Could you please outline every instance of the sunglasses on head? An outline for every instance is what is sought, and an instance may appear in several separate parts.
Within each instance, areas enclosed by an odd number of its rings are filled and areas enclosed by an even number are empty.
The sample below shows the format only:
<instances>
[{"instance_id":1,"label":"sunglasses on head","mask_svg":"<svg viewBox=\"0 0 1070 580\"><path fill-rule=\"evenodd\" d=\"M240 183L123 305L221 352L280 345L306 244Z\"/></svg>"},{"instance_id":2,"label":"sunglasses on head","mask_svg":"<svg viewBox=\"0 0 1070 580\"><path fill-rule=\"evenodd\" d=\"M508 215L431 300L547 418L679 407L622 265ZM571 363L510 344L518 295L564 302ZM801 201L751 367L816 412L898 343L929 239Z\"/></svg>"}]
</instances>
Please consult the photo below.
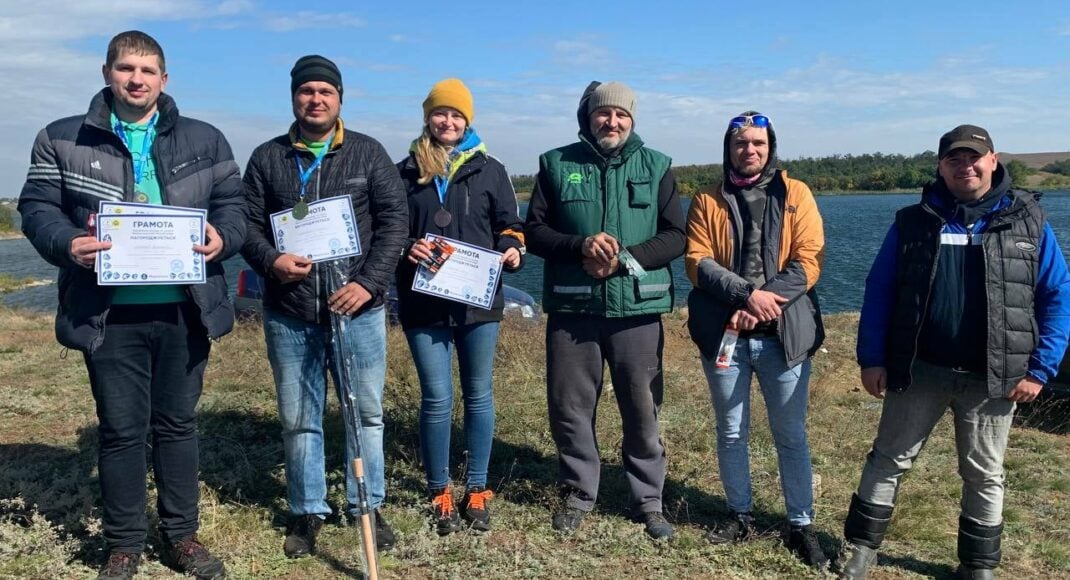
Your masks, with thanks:
<instances>
[{"instance_id":1,"label":"sunglasses on head","mask_svg":"<svg viewBox=\"0 0 1070 580\"><path fill-rule=\"evenodd\" d=\"M730 120L730 129L738 129L751 126L759 128L766 128L770 126L770 121L768 117L758 114L760 115L744 115L735 117Z\"/></svg>"}]
</instances>

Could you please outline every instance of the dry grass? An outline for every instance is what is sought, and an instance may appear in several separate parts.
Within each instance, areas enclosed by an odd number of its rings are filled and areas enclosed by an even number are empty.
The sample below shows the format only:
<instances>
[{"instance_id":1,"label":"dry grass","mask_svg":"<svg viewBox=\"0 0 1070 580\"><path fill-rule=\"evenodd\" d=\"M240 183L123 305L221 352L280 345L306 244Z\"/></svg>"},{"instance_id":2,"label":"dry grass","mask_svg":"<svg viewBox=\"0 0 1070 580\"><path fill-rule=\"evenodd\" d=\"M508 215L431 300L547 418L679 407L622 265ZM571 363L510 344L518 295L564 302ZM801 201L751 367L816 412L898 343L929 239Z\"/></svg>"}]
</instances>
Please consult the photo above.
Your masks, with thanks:
<instances>
[{"instance_id":1,"label":"dry grass","mask_svg":"<svg viewBox=\"0 0 1070 580\"><path fill-rule=\"evenodd\" d=\"M758 541L741 546L713 547L702 540L703 529L726 513L716 469L712 415L704 377L680 314L666 317L664 436L670 458L665 507L679 534L671 544L653 544L627 516L628 499L619 461L620 418L610 397L599 409L599 430L605 462L599 507L574 537L560 537L549 529L548 520L555 498L556 461L545 418L543 325L511 321L504 326L496 372L497 432L491 467L495 531L483 536L459 534L443 539L434 535L427 520L417 438L419 387L404 340L398 329L390 329L387 405L388 504L385 512L399 533L398 548L382 557L385 578L547 577L776 578L814 576L784 550L777 535L784 513L777 483L776 458L760 400L756 401L751 449L758 521L767 532ZM102 559L97 482L94 408L80 355L63 353L52 337L50 317L0 310L0 578L91 578ZM318 556L290 562L280 553L285 510L282 456L272 383L259 325L245 322L214 348L200 410L202 442L202 539L226 560L232 578L340 578L359 573L361 563L357 530L336 525L325 526ZM1040 412L1032 418L1047 430L1022 425L1013 431L1007 458L1008 475L1004 575L1021 579L1070 576L1070 474L1066 471L1070 452L1065 416ZM821 542L830 553L836 549L844 515L880 412L879 404L858 390L853 354L856 315L829 316L827 349L814 359L810 429L816 474L823 480L816 496ZM946 418L937 428L913 472L907 477L886 546L872 578L941 577L953 571L959 483L954 467L953 436ZM334 506L343 501L340 421L334 408L327 419L330 497ZM173 577L151 550L142 577ZM457 452L458 472L465 458Z\"/></svg>"}]
</instances>

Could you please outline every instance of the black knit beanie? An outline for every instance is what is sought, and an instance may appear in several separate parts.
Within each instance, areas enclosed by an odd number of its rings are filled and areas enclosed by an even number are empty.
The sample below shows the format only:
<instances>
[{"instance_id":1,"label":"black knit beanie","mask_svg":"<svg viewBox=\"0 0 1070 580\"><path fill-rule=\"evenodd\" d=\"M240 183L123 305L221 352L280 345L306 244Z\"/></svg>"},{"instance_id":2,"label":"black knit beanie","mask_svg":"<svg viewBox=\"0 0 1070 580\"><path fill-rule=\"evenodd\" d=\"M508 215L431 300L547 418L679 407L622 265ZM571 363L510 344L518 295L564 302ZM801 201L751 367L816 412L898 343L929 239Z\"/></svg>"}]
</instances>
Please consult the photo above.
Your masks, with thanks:
<instances>
[{"instance_id":1,"label":"black knit beanie","mask_svg":"<svg viewBox=\"0 0 1070 580\"><path fill-rule=\"evenodd\" d=\"M315 81L325 82L335 87L339 94L340 100L343 92L341 74L337 66L330 59L317 55L307 55L298 59L291 71L291 95L294 95L299 87L306 82Z\"/></svg>"}]
</instances>

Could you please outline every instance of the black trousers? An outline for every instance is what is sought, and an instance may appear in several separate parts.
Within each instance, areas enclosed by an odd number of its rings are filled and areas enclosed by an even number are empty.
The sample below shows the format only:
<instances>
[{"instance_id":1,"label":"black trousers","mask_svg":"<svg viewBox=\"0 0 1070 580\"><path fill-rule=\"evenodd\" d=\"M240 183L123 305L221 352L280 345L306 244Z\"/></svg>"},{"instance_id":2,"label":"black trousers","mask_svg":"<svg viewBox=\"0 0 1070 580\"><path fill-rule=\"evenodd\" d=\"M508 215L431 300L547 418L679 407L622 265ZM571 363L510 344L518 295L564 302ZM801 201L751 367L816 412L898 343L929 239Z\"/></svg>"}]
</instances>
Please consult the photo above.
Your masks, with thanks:
<instances>
[{"instance_id":1,"label":"black trousers","mask_svg":"<svg viewBox=\"0 0 1070 580\"><path fill-rule=\"evenodd\" d=\"M576 491L567 499L569 506L589 511L594 505L598 491L601 467L595 427L596 410L603 388L603 369L607 362L622 420L622 463L631 493L633 510L637 513L662 511L662 493L666 472L666 452L659 433L658 415L663 393L662 351L664 339L660 315L648 315L620 318L554 313L549 316L546 334L548 405L551 432L558 450L559 483Z\"/></svg>"},{"instance_id":2,"label":"black trousers","mask_svg":"<svg viewBox=\"0 0 1070 580\"><path fill-rule=\"evenodd\" d=\"M202 390L203 376L210 348L207 332L199 321L196 305L183 304L114 305L107 317L103 344L94 352L84 356L96 405L99 427L99 479L103 504L103 535L109 550L139 552L144 549L147 530L146 513L146 443L151 433L151 454L158 495L159 527L166 541L174 541L196 533L198 526L198 485L199 455L195 408Z\"/></svg>"}]
</instances>

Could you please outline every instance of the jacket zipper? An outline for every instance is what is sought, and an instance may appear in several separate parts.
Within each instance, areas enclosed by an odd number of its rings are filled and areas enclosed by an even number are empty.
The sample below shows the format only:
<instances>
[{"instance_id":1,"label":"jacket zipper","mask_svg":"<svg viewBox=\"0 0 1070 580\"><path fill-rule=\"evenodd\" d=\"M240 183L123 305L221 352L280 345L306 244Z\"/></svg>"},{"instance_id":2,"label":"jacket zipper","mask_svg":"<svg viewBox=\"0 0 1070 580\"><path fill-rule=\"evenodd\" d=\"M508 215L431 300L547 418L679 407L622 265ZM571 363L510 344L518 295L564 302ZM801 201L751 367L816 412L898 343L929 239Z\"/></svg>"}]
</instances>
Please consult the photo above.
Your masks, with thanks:
<instances>
[{"instance_id":1,"label":"jacket zipper","mask_svg":"<svg viewBox=\"0 0 1070 580\"><path fill-rule=\"evenodd\" d=\"M940 228L938 234L938 241L933 263L930 273L927 291L925 301L915 336L911 359L908 368L908 375L910 379L908 386L913 383L913 366L916 360L919 347L919 342L922 328L927 317L928 308L930 303L935 276L938 268L940 251L939 235L942 231L947 222L930 208L926 205L922 205L924 209L939 219L940 223Z\"/></svg>"},{"instance_id":2,"label":"jacket zipper","mask_svg":"<svg viewBox=\"0 0 1070 580\"><path fill-rule=\"evenodd\" d=\"M199 162L209 158L205 157L198 156L191 160L183 163L171 169L169 173L173 176L177 174L177 172L187 167L195 164Z\"/></svg>"}]
</instances>

